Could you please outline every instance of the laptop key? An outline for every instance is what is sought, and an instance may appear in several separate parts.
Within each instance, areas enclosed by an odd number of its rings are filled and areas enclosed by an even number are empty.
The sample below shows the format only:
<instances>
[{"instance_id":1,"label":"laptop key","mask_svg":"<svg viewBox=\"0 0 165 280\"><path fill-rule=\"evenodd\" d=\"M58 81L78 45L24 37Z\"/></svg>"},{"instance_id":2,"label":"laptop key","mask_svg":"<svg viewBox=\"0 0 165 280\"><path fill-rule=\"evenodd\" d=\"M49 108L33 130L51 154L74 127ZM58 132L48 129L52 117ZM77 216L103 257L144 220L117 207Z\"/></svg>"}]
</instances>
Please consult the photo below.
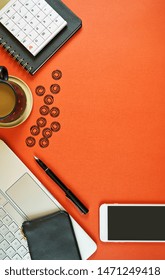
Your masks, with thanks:
<instances>
[{"instance_id":1,"label":"laptop key","mask_svg":"<svg viewBox=\"0 0 165 280\"><path fill-rule=\"evenodd\" d=\"M17 239L15 239L11 244L14 249L17 250L21 245L20 241Z\"/></svg>"},{"instance_id":2,"label":"laptop key","mask_svg":"<svg viewBox=\"0 0 165 280\"><path fill-rule=\"evenodd\" d=\"M15 237L19 239L18 240L24 239L22 238L24 237L22 232L21 229L16 228L18 229L15 234Z\"/></svg>"},{"instance_id":3,"label":"laptop key","mask_svg":"<svg viewBox=\"0 0 165 280\"><path fill-rule=\"evenodd\" d=\"M4 235L6 235L8 231L8 228L4 225L3 224L0 228L0 233Z\"/></svg>"},{"instance_id":4,"label":"laptop key","mask_svg":"<svg viewBox=\"0 0 165 280\"><path fill-rule=\"evenodd\" d=\"M16 251L22 256L23 256L27 253L27 249L23 246L22 246Z\"/></svg>"},{"instance_id":5,"label":"laptop key","mask_svg":"<svg viewBox=\"0 0 165 280\"><path fill-rule=\"evenodd\" d=\"M6 254L11 258L15 255L16 252L15 251L12 247L10 247L6 250Z\"/></svg>"},{"instance_id":6,"label":"laptop key","mask_svg":"<svg viewBox=\"0 0 165 280\"><path fill-rule=\"evenodd\" d=\"M20 254L17 254L13 256L12 259L13 260L21 260L22 258L18 255Z\"/></svg>"},{"instance_id":7,"label":"laptop key","mask_svg":"<svg viewBox=\"0 0 165 280\"><path fill-rule=\"evenodd\" d=\"M3 240L0 244L0 249L6 250L9 246L9 243L5 240Z\"/></svg>"},{"instance_id":8,"label":"laptop key","mask_svg":"<svg viewBox=\"0 0 165 280\"><path fill-rule=\"evenodd\" d=\"M0 260L2 260L6 257L6 253L1 249L0 250Z\"/></svg>"},{"instance_id":9,"label":"laptop key","mask_svg":"<svg viewBox=\"0 0 165 280\"><path fill-rule=\"evenodd\" d=\"M2 206L7 202L4 196L0 193L0 205Z\"/></svg>"},{"instance_id":10,"label":"laptop key","mask_svg":"<svg viewBox=\"0 0 165 280\"><path fill-rule=\"evenodd\" d=\"M2 235L0 233L0 242L4 239Z\"/></svg>"},{"instance_id":11,"label":"laptop key","mask_svg":"<svg viewBox=\"0 0 165 280\"><path fill-rule=\"evenodd\" d=\"M28 253L22 258L25 260L30 260L31 258L29 253Z\"/></svg>"},{"instance_id":12,"label":"laptop key","mask_svg":"<svg viewBox=\"0 0 165 280\"><path fill-rule=\"evenodd\" d=\"M5 260L9 260L11 259L7 256L3 259Z\"/></svg>"},{"instance_id":13,"label":"laptop key","mask_svg":"<svg viewBox=\"0 0 165 280\"><path fill-rule=\"evenodd\" d=\"M0 209L0 218L2 218L6 215L5 211L1 208Z\"/></svg>"},{"instance_id":14,"label":"laptop key","mask_svg":"<svg viewBox=\"0 0 165 280\"><path fill-rule=\"evenodd\" d=\"M12 220L7 214L3 219L3 223L7 225L8 226L12 221Z\"/></svg>"},{"instance_id":15,"label":"laptop key","mask_svg":"<svg viewBox=\"0 0 165 280\"><path fill-rule=\"evenodd\" d=\"M4 204L4 208L9 215L20 225L22 225L22 224L24 220L22 216L18 213L12 205L8 202L5 206Z\"/></svg>"},{"instance_id":16,"label":"laptop key","mask_svg":"<svg viewBox=\"0 0 165 280\"><path fill-rule=\"evenodd\" d=\"M8 242L12 242L13 241L15 237L14 236L11 232L8 232L6 235L6 239Z\"/></svg>"},{"instance_id":17,"label":"laptop key","mask_svg":"<svg viewBox=\"0 0 165 280\"><path fill-rule=\"evenodd\" d=\"M11 232L16 232L18 229L18 227L15 222L12 222L9 226L9 230L13 231Z\"/></svg>"}]
</instances>

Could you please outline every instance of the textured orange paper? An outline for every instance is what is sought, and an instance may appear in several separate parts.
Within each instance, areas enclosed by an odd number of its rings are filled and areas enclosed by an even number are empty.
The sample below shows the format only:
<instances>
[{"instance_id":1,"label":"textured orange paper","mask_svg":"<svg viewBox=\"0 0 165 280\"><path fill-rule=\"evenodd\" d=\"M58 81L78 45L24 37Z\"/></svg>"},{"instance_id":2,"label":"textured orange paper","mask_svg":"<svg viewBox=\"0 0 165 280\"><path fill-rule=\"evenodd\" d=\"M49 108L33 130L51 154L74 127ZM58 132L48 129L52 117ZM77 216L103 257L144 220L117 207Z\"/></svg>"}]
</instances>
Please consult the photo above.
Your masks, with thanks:
<instances>
[{"instance_id":1,"label":"textured orange paper","mask_svg":"<svg viewBox=\"0 0 165 280\"><path fill-rule=\"evenodd\" d=\"M34 106L31 115L27 121L18 127L10 129L0 129L0 136L15 152L23 161L91 236L98 243L98 249L91 259L165 259L165 243L104 243L99 240L99 206L103 203L165 203L165 74L165 18L164 14L165 4L163 0L99 0L82 1L65 0L65 3L83 20L83 27L77 34L32 77L15 62L4 50L0 49L0 64L8 67L9 75L15 75L24 80L32 90L34 99ZM58 119L61 125L61 130L52 136L49 147L43 149L37 144L32 148L28 148L25 143L25 139L30 133L30 128L39 116L39 108L43 103L43 98L36 95L35 90L36 86L43 85L48 93L50 85L54 83L51 74L54 69L60 69L64 75L58 82L62 89L55 97L55 104L61 110ZM45 161L86 205L90 210L88 215L81 215L65 197L61 191L39 168L33 158L33 154Z\"/></svg>"}]
</instances>

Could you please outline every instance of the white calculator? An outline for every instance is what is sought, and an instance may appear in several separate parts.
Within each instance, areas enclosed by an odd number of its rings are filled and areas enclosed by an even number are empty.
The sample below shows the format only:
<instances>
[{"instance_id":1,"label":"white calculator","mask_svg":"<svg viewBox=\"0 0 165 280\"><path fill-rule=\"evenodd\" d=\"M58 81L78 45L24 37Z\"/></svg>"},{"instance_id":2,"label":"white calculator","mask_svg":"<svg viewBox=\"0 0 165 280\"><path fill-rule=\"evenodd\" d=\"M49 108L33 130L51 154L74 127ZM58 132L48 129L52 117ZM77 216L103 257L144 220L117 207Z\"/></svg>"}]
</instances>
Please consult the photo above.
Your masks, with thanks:
<instances>
[{"instance_id":1,"label":"white calculator","mask_svg":"<svg viewBox=\"0 0 165 280\"><path fill-rule=\"evenodd\" d=\"M34 57L67 25L67 23L64 18L63 18L44 0L10 0L0 11L0 21L3 26L8 29L8 30Z\"/></svg>"}]
</instances>

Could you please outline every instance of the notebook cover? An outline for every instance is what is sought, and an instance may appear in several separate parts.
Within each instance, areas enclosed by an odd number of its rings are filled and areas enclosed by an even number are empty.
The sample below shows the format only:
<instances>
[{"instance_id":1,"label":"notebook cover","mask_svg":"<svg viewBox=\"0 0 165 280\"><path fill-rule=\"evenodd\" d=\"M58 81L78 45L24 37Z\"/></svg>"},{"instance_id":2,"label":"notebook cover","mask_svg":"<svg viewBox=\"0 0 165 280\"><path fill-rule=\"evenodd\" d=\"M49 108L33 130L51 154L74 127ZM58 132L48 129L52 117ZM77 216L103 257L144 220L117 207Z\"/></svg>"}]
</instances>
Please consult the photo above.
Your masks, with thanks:
<instances>
[{"instance_id":1,"label":"notebook cover","mask_svg":"<svg viewBox=\"0 0 165 280\"><path fill-rule=\"evenodd\" d=\"M34 57L17 39L15 39L13 35L0 23L0 44L24 67L29 73L33 75L52 55L56 53L61 46L80 29L82 25L81 19L76 16L62 1L58 0L46 0L68 23L66 27L54 38L49 42L47 46L45 46L41 52Z\"/></svg>"},{"instance_id":2,"label":"notebook cover","mask_svg":"<svg viewBox=\"0 0 165 280\"><path fill-rule=\"evenodd\" d=\"M25 221L22 226L24 234L27 239L30 255L33 260L80 260L81 258L77 242L69 215L66 211L61 211L39 218L35 219L31 221Z\"/></svg>"}]
</instances>

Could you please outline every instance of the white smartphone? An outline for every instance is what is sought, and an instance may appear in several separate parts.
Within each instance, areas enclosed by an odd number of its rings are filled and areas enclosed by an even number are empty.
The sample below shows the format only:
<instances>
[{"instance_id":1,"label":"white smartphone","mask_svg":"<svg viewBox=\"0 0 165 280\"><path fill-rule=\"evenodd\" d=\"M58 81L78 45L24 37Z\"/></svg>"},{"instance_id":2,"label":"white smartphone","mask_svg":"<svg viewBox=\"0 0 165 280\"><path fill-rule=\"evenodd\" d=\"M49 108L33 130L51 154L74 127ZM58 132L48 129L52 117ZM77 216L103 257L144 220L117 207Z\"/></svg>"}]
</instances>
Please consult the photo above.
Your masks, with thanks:
<instances>
[{"instance_id":1,"label":"white smartphone","mask_svg":"<svg viewBox=\"0 0 165 280\"><path fill-rule=\"evenodd\" d=\"M101 241L106 242L165 242L165 204L102 204L100 207L100 218L100 237Z\"/></svg>"}]
</instances>

